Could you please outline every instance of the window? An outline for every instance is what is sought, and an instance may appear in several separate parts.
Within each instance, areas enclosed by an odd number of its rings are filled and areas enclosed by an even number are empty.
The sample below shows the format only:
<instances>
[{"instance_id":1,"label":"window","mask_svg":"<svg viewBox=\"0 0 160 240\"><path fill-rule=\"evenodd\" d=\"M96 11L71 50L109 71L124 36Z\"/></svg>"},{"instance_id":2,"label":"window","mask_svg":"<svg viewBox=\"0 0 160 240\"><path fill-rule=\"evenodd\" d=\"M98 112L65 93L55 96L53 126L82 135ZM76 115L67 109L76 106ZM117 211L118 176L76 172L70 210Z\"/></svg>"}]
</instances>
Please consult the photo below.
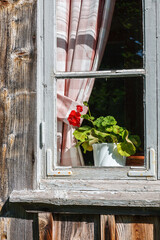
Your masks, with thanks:
<instances>
[{"instance_id":1,"label":"window","mask_svg":"<svg viewBox=\"0 0 160 240\"><path fill-rule=\"evenodd\" d=\"M40 20L38 32L39 39L38 42L39 46L38 67L38 102L39 106L38 115L38 139L40 143L38 147L38 179L49 179L55 176L62 175L70 176L74 179L97 179L101 180L114 179L133 179L137 178L145 179L148 177L156 178L156 166L155 162L157 158L155 153L157 152L157 85L156 78L157 80L156 55L157 57L156 26L157 22L156 15L156 1L146 0L133 1L142 6L143 38L142 42L130 35L131 49L136 40L137 56L130 56L127 51L119 57L127 56L129 60L122 64L122 60L117 62L115 61L106 62L105 66L102 64L99 71L75 71L68 72L56 70L56 33L56 25L55 21L56 11L56 3L53 1L46 1L39 3L39 18ZM144 132L139 133L144 136L145 165L134 169L129 167L119 168L108 168L78 167L72 168L68 166L58 166L57 161L57 129L56 116L57 82L61 79L81 79L91 79L95 78L96 82L103 81L107 78L107 84L112 83L122 85L129 89L133 89L132 83L136 83L139 92L143 94L143 100L141 95L142 106L139 110L141 114L144 105ZM120 47L113 40L113 36L110 38L108 48L112 49ZM144 60L140 57L141 61L137 61L137 57L142 55L142 48L138 49L139 45L143 43ZM129 87L127 85L129 81L131 82ZM116 4L122 2L117 0ZM114 54L120 51L115 50ZM111 55L108 56L109 60ZM141 27L139 25L135 27ZM126 105L126 107L131 108Z\"/></svg>"}]
</instances>

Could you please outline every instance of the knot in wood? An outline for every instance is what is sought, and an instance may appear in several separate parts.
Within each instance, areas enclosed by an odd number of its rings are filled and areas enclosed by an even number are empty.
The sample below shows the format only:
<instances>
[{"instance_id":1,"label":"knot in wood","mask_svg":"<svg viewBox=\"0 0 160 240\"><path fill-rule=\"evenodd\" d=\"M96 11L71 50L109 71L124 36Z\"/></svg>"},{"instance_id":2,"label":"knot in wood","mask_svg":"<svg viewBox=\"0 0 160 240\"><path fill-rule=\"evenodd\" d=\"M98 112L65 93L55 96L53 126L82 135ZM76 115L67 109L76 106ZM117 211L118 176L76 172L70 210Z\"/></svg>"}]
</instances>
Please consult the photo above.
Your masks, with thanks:
<instances>
[{"instance_id":1,"label":"knot in wood","mask_svg":"<svg viewBox=\"0 0 160 240\"><path fill-rule=\"evenodd\" d=\"M0 8L8 7L9 3L10 5L9 1L3 0L1 0L0 3Z\"/></svg>"}]
</instances>

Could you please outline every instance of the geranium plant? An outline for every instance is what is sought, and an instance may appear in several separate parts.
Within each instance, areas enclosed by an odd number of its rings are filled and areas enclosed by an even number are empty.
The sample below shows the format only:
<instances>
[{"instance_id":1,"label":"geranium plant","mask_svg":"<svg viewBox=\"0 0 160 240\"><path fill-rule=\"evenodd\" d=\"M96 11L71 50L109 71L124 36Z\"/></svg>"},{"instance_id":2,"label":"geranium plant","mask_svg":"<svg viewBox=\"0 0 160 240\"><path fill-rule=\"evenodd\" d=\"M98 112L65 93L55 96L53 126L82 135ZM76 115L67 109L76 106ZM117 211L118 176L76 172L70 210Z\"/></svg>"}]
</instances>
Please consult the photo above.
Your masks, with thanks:
<instances>
[{"instance_id":1,"label":"geranium plant","mask_svg":"<svg viewBox=\"0 0 160 240\"><path fill-rule=\"evenodd\" d=\"M82 115L81 112L83 111L83 107L79 105L77 105L77 111L73 110L71 112L69 115L68 120L70 125L72 125L78 128L74 131L73 135L77 140L77 145L75 146L82 146L84 150L84 154L87 151L92 151L92 145L98 143L116 143L117 145L117 149L120 155L128 157L128 156L133 155L136 153L136 149L142 144L138 135L131 135L129 131L125 128L118 125L117 126L117 122L113 116L100 116L99 118L95 119L91 114L88 103L84 102L83 104L88 107L88 114ZM80 127L80 122L81 118L82 118L87 120L89 124Z\"/></svg>"}]
</instances>

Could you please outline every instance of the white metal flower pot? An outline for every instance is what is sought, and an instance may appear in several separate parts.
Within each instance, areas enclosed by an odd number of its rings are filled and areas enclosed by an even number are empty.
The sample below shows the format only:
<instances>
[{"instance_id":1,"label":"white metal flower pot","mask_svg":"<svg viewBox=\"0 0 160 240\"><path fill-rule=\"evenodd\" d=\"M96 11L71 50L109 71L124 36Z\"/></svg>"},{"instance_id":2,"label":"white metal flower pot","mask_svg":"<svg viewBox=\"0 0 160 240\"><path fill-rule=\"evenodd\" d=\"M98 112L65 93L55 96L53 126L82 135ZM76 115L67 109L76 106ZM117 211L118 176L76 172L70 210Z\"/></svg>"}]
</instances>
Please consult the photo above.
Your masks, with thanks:
<instances>
[{"instance_id":1,"label":"white metal flower pot","mask_svg":"<svg viewBox=\"0 0 160 240\"><path fill-rule=\"evenodd\" d=\"M95 166L104 167L102 166L108 167L121 166L121 167L125 166L126 162L126 157L120 155L117 150L117 144L113 143L97 143L99 144L94 144L92 145L93 149L94 163Z\"/></svg>"}]
</instances>

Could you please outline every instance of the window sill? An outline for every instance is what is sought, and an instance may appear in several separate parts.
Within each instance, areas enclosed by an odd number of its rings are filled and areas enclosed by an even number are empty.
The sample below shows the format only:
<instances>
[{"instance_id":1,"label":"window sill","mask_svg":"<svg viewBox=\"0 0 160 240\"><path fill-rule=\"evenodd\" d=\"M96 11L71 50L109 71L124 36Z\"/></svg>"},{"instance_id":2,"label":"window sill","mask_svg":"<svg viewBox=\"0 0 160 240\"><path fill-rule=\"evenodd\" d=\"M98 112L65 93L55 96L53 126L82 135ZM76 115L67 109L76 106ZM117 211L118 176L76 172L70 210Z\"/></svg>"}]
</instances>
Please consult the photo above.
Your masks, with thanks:
<instances>
[{"instance_id":1,"label":"window sill","mask_svg":"<svg viewBox=\"0 0 160 240\"><path fill-rule=\"evenodd\" d=\"M112 207L118 207L151 208L160 208L160 181L108 181L108 185L106 182L98 188L95 182L88 182L88 188L86 188L87 183L81 181L82 186L81 190L72 189L71 186L67 189L60 188L60 186L53 189L37 190L31 190L13 191L10 196L9 201L12 204L21 204L25 209L29 211L34 210L41 210L59 207L72 207L70 206L79 207ZM90 184L90 190L89 188Z\"/></svg>"}]
</instances>

